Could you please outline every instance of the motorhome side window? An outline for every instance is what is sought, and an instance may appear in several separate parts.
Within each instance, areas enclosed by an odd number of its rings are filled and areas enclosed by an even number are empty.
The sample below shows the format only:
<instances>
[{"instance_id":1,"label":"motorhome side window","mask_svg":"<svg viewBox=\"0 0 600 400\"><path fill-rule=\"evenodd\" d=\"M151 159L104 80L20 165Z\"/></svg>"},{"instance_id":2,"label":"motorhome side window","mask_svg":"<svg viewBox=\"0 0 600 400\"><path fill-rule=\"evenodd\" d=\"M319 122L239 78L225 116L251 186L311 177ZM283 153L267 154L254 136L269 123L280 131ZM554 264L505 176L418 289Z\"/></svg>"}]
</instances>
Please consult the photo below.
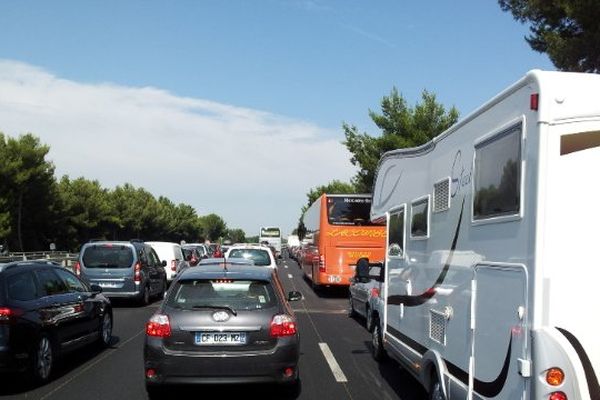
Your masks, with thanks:
<instances>
[{"instance_id":1,"label":"motorhome side window","mask_svg":"<svg viewBox=\"0 0 600 400\"><path fill-rule=\"evenodd\" d=\"M520 210L521 148L521 123L475 146L474 202L473 207L473 214L474 220L479 220L501 216L518 214Z\"/></svg>"},{"instance_id":2,"label":"motorhome side window","mask_svg":"<svg viewBox=\"0 0 600 400\"><path fill-rule=\"evenodd\" d=\"M429 197L416 201L412 203L411 222L411 238L425 238L429 236L428 225L429 201Z\"/></svg>"},{"instance_id":3,"label":"motorhome side window","mask_svg":"<svg viewBox=\"0 0 600 400\"><path fill-rule=\"evenodd\" d=\"M404 216L405 214L404 209L392 212L389 217L388 246L388 256L393 257L402 257L404 252Z\"/></svg>"}]
</instances>

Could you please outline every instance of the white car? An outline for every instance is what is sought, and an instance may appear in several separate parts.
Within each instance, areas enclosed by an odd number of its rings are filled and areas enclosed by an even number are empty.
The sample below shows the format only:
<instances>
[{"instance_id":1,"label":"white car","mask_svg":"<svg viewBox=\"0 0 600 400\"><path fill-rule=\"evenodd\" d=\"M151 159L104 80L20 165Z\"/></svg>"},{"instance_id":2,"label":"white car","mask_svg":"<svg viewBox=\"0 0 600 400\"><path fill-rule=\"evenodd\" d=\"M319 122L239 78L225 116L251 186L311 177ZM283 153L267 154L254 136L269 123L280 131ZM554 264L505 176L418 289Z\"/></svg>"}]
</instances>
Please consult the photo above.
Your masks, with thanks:
<instances>
[{"instance_id":1,"label":"white car","mask_svg":"<svg viewBox=\"0 0 600 400\"><path fill-rule=\"evenodd\" d=\"M250 245L235 245L229 248L225 254L225 258L228 259L242 258L252 260L256 266L263 266L275 269L277 264L273 254L269 247L249 244Z\"/></svg>"},{"instance_id":2,"label":"white car","mask_svg":"<svg viewBox=\"0 0 600 400\"><path fill-rule=\"evenodd\" d=\"M185 259L180 245L172 242L166 242L152 241L147 243L154 249L158 256L160 261L164 261L167 263L164 267L166 273L167 281L171 282L177 273L181 270L189 267L189 263Z\"/></svg>"}]
</instances>

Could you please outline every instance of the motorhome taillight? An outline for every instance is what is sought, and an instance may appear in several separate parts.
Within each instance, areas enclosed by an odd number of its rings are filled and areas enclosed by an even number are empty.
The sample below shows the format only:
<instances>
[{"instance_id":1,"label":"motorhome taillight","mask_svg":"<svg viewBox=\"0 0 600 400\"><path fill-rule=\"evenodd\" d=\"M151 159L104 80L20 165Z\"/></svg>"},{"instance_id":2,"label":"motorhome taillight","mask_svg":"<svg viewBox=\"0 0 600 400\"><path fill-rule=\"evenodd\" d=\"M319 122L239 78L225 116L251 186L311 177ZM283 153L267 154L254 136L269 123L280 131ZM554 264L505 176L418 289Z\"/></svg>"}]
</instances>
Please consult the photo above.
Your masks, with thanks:
<instances>
[{"instance_id":1,"label":"motorhome taillight","mask_svg":"<svg viewBox=\"0 0 600 400\"><path fill-rule=\"evenodd\" d=\"M530 109L536 111L538 110L539 106L539 94L537 93L533 93L535 94L531 94L530 99Z\"/></svg>"},{"instance_id":2,"label":"motorhome taillight","mask_svg":"<svg viewBox=\"0 0 600 400\"><path fill-rule=\"evenodd\" d=\"M142 263L138 262L135 264L134 271L134 282L141 282L141 264Z\"/></svg>"},{"instance_id":3,"label":"motorhome taillight","mask_svg":"<svg viewBox=\"0 0 600 400\"><path fill-rule=\"evenodd\" d=\"M322 253L319 257L319 271L322 272L326 272L325 263L325 255L323 254Z\"/></svg>"},{"instance_id":4,"label":"motorhome taillight","mask_svg":"<svg viewBox=\"0 0 600 400\"><path fill-rule=\"evenodd\" d=\"M556 368L551 368L546 371L546 381L549 385L554 386L559 386L563 383L565 376L564 377L564 372L559 368L554 367Z\"/></svg>"},{"instance_id":5,"label":"motorhome taillight","mask_svg":"<svg viewBox=\"0 0 600 400\"><path fill-rule=\"evenodd\" d=\"M551 400L568 400L568 399L567 395L563 392L555 392L551 393L548 399Z\"/></svg>"},{"instance_id":6,"label":"motorhome taillight","mask_svg":"<svg viewBox=\"0 0 600 400\"><path fill-rule=\"evenodd\" d=\"M79 261L77 261L74 266L73 268L73 272L78 276L81 276L81 265Z\"/></svg>"},{"instance_id":7,"label":"motorhome taillight","mask_svg":"<svg viewBox=\"0 0 600 400\"><path fill-rule=\"evenodd\" d=\"M174 273L176 270L177 265L176 262L178 261L174 260L171 260L171 269Z\"/></svg>"}]
</instances>

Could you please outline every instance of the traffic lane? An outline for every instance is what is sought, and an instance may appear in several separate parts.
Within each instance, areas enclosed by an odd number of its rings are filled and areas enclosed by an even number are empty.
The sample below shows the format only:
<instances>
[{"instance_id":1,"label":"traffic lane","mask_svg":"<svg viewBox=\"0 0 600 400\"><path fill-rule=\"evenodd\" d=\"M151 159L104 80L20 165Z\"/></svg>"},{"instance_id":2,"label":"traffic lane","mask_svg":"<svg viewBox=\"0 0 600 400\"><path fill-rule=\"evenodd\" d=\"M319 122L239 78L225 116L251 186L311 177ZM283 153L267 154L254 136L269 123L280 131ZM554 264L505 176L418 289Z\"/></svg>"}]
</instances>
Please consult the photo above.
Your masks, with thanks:
<instances>
[{"instance_id":1,"label":"traffic lane","mask_svg":"<svg viewBox=\"0 0 600 400\"><path fill-rule=\"evenodd\" d=\"M298 318L301 332L305 330L302 325L304 321L303 316L306 315L310 326L316 331L320 341L327 344L348 381L347 389L352 399L368 399L373 398L413 400L426 398L426 394L421 385L392 359L378 364L371 356L371 334L366 330L364 318L348 318L348 290L337 288L324 288L315 293L294 260L287 260L288 268L283 268L280 272L284 285L291 290L300 290L305 297L301 303L292 303Z\"/></svg>"},{"instance_id":2,"label":"traffic lane","mask_svg":"<svg viewBox=\"0 0 600 400\"><path fill-rule=\"evenodd\" d=\"M25 398L46 399L79 399L84 398L95 399L123 398L122 390L113 397L104 395L105 390L109 391L117 385L123 386L129 397L132 393L126 386L132 387L131 380L135 366L140 371L136 374L141 376L142 372L140 338L143 338L144 325L159 303L152 304L146 307L131 307L124 303L113 303L113 339L109 348L100 350L92 345L76 351L63 357L56 366L50 382L40 387L33 387L22 374L13 377L9 376L2 380L7 383L0 386L0 395L7 395L6 399L21 399ZM113 376L115 380L101 386L97 383L105 374ZM121 360L119 356L124 353L132 359ZM118 376L118 374L127 376L128 380ZM118 360L123 364L118 364L114 360Z\"/></svg>"}]
</instances>

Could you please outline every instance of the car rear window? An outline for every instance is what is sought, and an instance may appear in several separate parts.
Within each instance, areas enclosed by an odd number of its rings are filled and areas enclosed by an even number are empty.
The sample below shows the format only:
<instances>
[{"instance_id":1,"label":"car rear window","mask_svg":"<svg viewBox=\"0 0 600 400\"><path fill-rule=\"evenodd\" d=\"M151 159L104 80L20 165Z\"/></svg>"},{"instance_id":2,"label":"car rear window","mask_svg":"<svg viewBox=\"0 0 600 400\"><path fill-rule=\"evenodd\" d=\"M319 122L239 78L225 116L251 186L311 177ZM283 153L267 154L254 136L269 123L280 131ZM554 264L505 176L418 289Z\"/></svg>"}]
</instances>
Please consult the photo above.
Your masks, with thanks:
<instances>
[{"instance_id":1,"label":"car rear window","mask_svg":"<svg viewBox=\"0 0 600 400\"><path fill-rule=\"evenodd\" d=\"M271 264L269 254L266 250L254 249L234 249L230 251L229 258L241 258L248 259L253 261L255 265L260 266L266 266Z\"/></svg>"},{"instance_id":2,"label":"car rear window","mask_svg":"<svg viewBox=\"0 0 600 400\"><path fill-rule=\"evenodd\" d=\"M108 245L89 246L85 250L82 259L85 267L90 268L127 268L131 266L133 262L133 252L130 246Z\"/></svg>"},{"instance_id":3,"label":"car rear window","mask_svg":"<svg viewBox=\"0 0 600 400\"><path fill-rule=\"evenodd\" d=\"M179 281L176 288L171 293L167 300L167 304L172 307L186 309L199 309L212 306L221 307L230 307L235 310L248 310L269 308L276 305L276 298L272 287L270 283L265 281L222 279L214 280L189 280Z\"/></svg>"}]
</instances>

